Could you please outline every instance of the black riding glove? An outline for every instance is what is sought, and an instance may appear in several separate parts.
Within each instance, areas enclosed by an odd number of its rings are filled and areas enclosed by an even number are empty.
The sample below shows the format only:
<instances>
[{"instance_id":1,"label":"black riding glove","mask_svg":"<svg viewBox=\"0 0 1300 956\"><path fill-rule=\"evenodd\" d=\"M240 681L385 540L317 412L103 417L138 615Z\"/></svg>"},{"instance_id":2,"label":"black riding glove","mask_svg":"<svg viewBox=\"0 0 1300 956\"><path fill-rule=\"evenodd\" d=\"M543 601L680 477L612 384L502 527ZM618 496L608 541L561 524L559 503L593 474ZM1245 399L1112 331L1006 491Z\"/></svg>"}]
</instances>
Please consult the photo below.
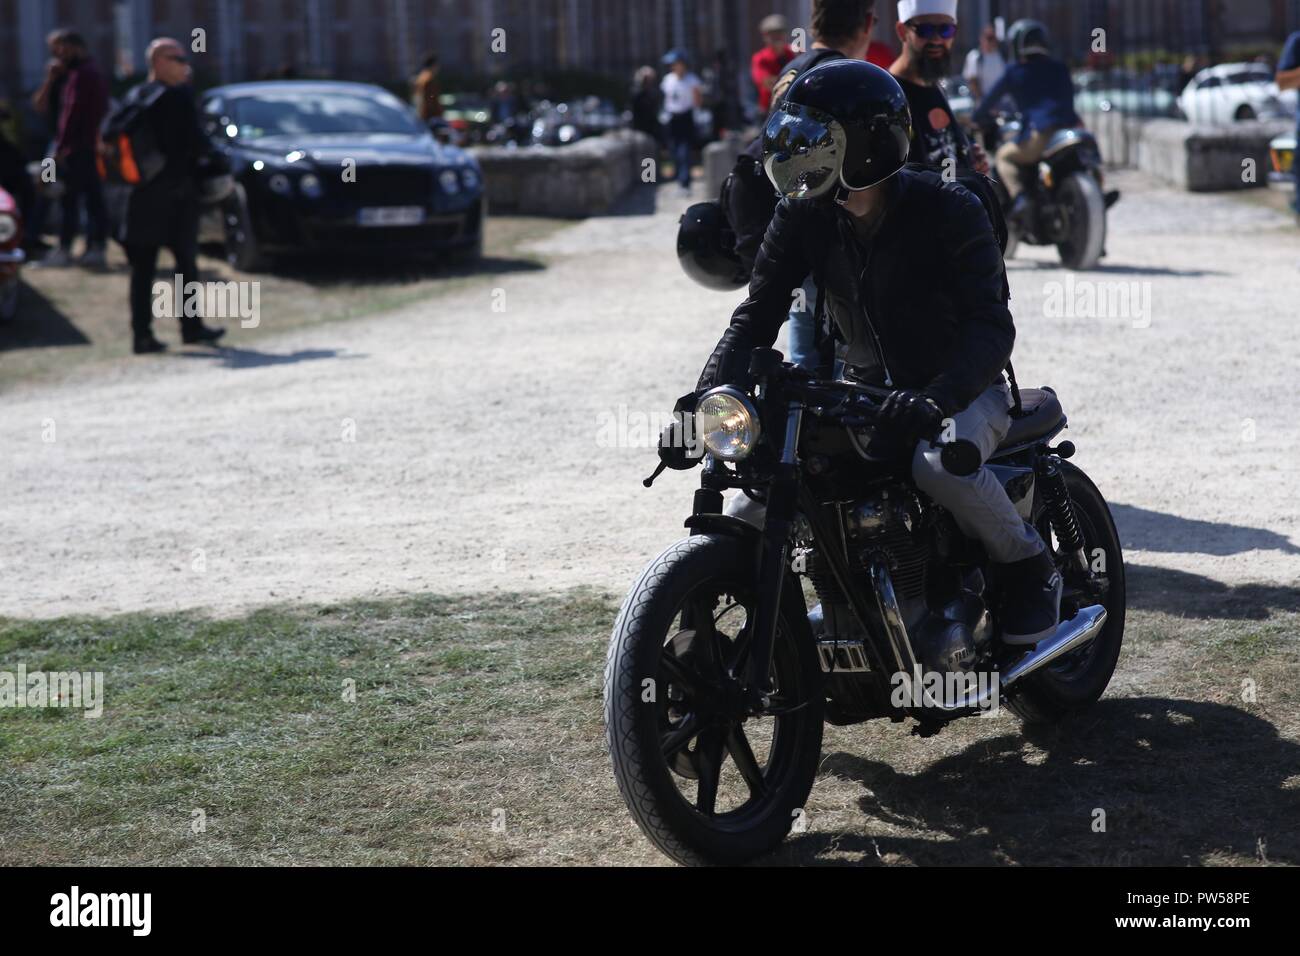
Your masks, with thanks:
<instances>
[{"instance_id":1,"label":"black riding glove","mask_svg":"<svg viewBox=\"0 0 1300 956\"><path fill-rule=\"evenodd\" d=\"M880 407L880 423L895 434L911 444L923 439L933 439L939 434L946 413L934 398L922 391L904 389L892 392Z\"/></svg>"}]
</instances>

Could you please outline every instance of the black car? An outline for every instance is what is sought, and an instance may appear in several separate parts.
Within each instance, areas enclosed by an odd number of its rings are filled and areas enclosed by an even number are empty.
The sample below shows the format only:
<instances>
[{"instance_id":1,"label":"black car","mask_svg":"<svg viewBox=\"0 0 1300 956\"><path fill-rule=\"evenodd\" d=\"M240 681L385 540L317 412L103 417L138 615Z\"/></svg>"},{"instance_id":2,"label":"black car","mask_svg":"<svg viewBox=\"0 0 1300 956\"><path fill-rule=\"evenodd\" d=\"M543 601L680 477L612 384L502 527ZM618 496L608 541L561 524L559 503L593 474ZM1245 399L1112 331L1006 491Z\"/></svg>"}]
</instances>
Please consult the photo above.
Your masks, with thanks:
<instances>
[{"instance_id":1,"label":"black car","mask_svg":"<svg viewBox=\"0 0 1300 956\"><path fill-rule=\"evenodd\" d=\"M457 147L438 142L407 104L379 87L360 83L316 81L278 81L232 84L205 92L201 106L206 131L218 148L228 156L237 186L221 208L228 260L239 269L254 270L265 265L267 257L278 253L338 250L419 256L437 255L458 261L473 260L481 253L485 200L481 171L475 159Z\"/></svg>"}]
</instances>

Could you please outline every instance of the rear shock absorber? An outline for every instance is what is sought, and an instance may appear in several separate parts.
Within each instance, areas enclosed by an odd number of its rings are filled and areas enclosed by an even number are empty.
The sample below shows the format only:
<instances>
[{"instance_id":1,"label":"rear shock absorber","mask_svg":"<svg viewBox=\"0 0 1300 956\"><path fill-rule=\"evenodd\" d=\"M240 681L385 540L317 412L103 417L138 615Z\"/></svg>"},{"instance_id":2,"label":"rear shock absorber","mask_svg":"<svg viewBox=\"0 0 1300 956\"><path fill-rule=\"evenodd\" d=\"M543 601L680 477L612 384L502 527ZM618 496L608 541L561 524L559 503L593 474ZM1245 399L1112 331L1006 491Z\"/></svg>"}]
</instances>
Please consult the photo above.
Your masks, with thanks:
<instances>
[{"instance_id":1,"label":"rear shock absorber","mask_svg":"<svg viewBox=\"0 0 1300 956\"><path fill-rule=\"evenodd\" d=\"M1063 552L1071 555L1080 569L1085 572L1089 571L1085 548L1085 542L1073 506L1064 475L1060 467L1061 459L1055 455L1044 455L1038 461L1035 468L1052 529Z\"/></svg>"}]
</instances>

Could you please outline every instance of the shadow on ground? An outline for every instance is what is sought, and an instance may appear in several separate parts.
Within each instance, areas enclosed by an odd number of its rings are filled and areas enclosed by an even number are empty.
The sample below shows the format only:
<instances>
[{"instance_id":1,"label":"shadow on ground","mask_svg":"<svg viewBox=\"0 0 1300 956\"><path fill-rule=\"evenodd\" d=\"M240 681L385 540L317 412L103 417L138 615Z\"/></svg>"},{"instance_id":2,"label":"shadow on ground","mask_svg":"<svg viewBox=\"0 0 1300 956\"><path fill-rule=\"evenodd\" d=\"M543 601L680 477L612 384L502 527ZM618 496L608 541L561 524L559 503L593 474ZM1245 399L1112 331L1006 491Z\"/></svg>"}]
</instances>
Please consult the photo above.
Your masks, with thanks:
<instances>
[{"instance_id":1,"label":"shadow on ground","mask_svg":"<svg viewBox=\"0 0 1300 956\"><path fill-rule=\"evenodd\" d=\"M71 319L54 305L49 299L27 283L22 283L20 290L16 316L12 323L0 324L0 351L34 348L90 345L90 340L73 323Z\"/></svg>"},{"instance_id":2,"label":"shadow on ground","mask_svg":"<svg viewBox=\"0 0 1300 956\"><path fill-rule=\"evenodd\" d=\"M1182 517L1123 504L1111 504L1110 509L1125 549L1162 552L1206 554L1216 556L1227 556L1255 550L1276 550L1286 554L1300 554L1300 550L1285 536L1269 530Z\"/></svg>"},{"instance_id":3,"label":"shadow on ground","mask_svg":"<svg viewBox=\"0 0 1300 956\"><path fill-rule=\"evenodd\" d=\"M432 278L453 278L477 275L496 275L544 270L546 264L536 259L504 256L485 255L471 263L455 263L432 259L424 260L398 256L384 256L371 252L360 254L354 252L284 256L277 256L266 271L278 278L295 280L321 287L340 285L379 284L389 285L402 282L414 282ZM204 246L204 253L218 258L222 257L221 246L208 244Z\"/></svg>"},{"instance_id":4,"label":"shadow on ground","mask_svg":"<svg viewBox=\"0 0 1300 956\"><path fill-rule=\"evenodd\" d=\"M1257 583L1228 585L1207 577L1183 571L1130 564L1126 566L1127 605L1130 609L1155 611L1190 620L1266 620L1278 612L1300 612L1300 587Z\"/></svg>"},{"instance_id":5,"label":"shadow on ground","mask_svg":"<svg viewBox=\"0 0 1300 956\"><path fill-rule=\"evenodd\" d=\"M860 784L864 824L853 833L796 835L767 862L808 864L844 862L845 854L868 866L898 857L917 864L979 865L1032 864L1198 865L1221 855L1300 865L1300 786L1300 744L1280 737L1271 723L1238 707L1169 698L1103 700L1077 719L1039 732L1012 733L975 743L915 774L900 774L884 763L841 751L824 757L822 773ZM1105 814L1105 833L1093 832L1098 809ZM929 835L887 835L885 830L926 831ZM1026 738L1042 751L1024 747Z\"/></svg>"},{"instance_id":6,"label":"shadow on ground","mask_svg":"<svg viewBox=\"0 0 1300 956\"><path fill-rule=\"evenodd\" d=\"M297 364L301 362L335 358L346 359L361 358L365 355L351 353L345 354L336 349L303 349L288 353L270 353L246 348L220 347L209 350L179 352L177 356L188 359L206 359L216 362L218 367L233 369L243 369L282 365Z\"/></svg>"}]
</instances>

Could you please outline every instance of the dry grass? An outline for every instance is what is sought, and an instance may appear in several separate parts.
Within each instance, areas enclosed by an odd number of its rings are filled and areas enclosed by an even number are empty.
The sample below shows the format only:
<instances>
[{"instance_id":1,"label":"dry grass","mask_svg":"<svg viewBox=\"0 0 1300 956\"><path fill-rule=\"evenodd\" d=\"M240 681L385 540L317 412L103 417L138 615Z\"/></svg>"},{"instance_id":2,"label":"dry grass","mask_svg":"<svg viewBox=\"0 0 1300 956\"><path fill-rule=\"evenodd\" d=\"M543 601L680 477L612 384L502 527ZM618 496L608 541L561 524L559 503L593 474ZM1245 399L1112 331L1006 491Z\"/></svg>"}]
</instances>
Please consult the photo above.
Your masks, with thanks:
<instances>
[{"instance_id":1,"label":"dry grass","mask_svg":"<svg viewBox=\"0 0 1300 956\"><path fill-rule=\"evenodd\" d=\"M615 596L576 592L556 597L423 598L312 609L273 609L222 622L189 615L0 623L0 669L104 669L107 705L100 721L56 711L0 711L0 748L9 771L0 783L0 863L658 864L664 862L632 825L612 781L601 734L600 679ZM1300 660L1295 652L1300 603L1294 589L1249 589L1182 597L1186 610L1165 610L1158 571L1133 575L1137 600L1119 673L1106 700L1071 724L1027 737L1013 715L961 721L930 740L910 736L905 726L878 723L828 730L820 776L807 808L808 831L793 836L769 863L938 864L1300 864ZM191 810L206 811L206 832L190 832ZM356 680L356 704L341 700L342 680ZM1242 701L1242 680L1256 681L1257 703ZM1105 811L1105 833L1092 829L1097 809Z\"/></svg>"}]
</instances>

